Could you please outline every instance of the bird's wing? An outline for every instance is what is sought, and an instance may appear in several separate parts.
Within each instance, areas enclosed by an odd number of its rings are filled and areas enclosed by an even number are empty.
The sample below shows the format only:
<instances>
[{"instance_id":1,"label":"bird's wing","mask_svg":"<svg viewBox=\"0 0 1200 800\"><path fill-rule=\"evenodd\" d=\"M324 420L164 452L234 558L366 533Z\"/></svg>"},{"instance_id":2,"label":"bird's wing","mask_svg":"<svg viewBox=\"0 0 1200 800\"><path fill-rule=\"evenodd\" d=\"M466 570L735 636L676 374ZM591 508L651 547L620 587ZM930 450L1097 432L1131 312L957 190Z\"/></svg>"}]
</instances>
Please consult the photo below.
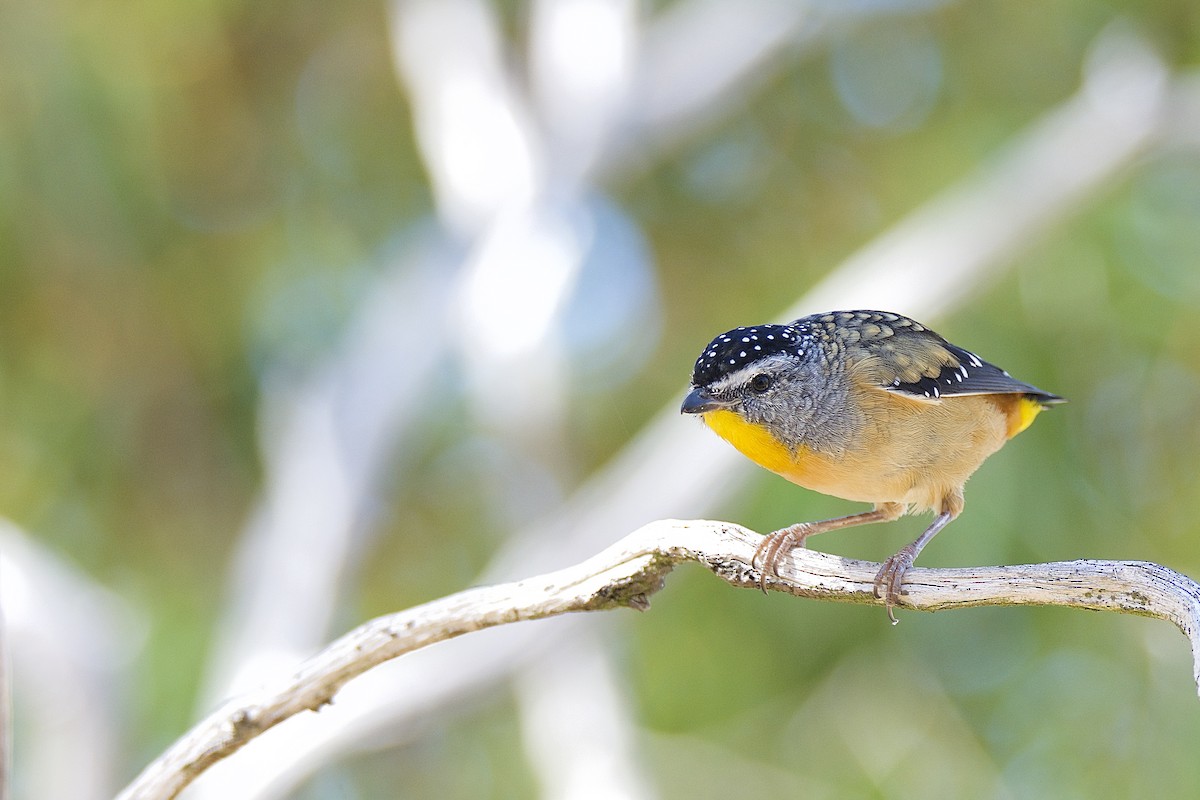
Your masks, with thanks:
<instances>
[{"instance_id":1,"label":"bird's wing","mask_svg":"<svg viewBox=\"0 0 1200 800\"><path fill-rule=\"evenodd\" d=\"M1045 404L1062 402L1062 398L1014 378L1002 369L955 345L910 318L886 312L858 311L823 315L799 320L793 324L816 326L844 344L849 368L863 379L885 390L917 399L934 401L947 396L990 394L1028 394Z\"/></svg>"}]
</instances>

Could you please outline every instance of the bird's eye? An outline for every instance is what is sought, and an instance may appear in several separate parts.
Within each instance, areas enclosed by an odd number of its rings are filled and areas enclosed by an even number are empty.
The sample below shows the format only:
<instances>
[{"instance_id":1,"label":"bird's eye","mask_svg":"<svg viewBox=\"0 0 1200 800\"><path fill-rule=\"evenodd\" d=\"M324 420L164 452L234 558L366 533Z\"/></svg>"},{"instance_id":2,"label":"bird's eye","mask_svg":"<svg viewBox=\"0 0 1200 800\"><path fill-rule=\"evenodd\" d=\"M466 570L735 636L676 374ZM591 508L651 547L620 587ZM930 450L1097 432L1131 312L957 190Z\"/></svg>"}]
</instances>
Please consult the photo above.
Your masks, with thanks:
<instances>
[{"instance_id":1,"label":"bird's eye","mask_svg":"<svg viewBox=\"0 0 1200 800\"><path fill-rule=\"evenodd\" d=\"M760 394L766 392L770 387L772 382L770 376L764 373L759 373L752 377L749 383L751 390Z\"/></svg>"}]
</instances>

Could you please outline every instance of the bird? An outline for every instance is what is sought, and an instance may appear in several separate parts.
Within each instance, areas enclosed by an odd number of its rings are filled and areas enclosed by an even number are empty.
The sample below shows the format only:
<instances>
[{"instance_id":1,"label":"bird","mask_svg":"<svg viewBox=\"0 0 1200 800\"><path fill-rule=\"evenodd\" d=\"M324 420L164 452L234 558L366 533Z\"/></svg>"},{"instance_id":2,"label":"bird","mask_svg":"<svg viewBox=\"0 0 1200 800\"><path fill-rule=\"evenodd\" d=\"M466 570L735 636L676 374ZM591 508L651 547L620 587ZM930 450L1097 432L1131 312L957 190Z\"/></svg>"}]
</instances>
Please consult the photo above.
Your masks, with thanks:
<instances>
[{"instance_id":1,"label":"bird","mask_svg":"<svg viewBox=\"0 0 1200 800\"><path fill-rule=\"evenodd\" d=\"M757 548L750 566L760 569L759 587L765 591L782 558L817 533L897 519L907 513L933 512L935 518L919 537L883 562L874 580L873 595L882 600L893 625L905 575L923 548L964 509L964 484L977 468L1009 439L1026 429L1043 409L1066 400L1022 381L905 315L884 311L849 310L814 314L786 323L739 327L714 337L697 358L681 413L698 416L706 426L755 463L804 488L851 501L872 503L872 510L821 521L798 523L767 534Z\"/></svg>"}]
</instances>

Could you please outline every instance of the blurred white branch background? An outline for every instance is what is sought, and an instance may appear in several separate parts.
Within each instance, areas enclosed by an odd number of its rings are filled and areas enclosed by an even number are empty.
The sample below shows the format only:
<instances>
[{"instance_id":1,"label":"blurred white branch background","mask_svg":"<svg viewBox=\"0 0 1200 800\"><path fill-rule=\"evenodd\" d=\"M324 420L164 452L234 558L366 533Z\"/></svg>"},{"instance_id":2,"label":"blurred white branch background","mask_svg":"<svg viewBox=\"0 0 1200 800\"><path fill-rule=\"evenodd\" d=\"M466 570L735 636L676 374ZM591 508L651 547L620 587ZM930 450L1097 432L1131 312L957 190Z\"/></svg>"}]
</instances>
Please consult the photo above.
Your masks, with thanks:
<instances>
[{"instance_id":1,"label":"blurred white branch background","mask_svg":"<svg viewBox=\"0 0 1200 800\"><path fill-rule=\"evenodd\" d=\"M293 665L339 632L348 589L372 548L381 490L406 481L406 450L459 391L471 416L458 444L460 463L478 471L478 490L508 531L477 583L512 579L571 563L607 544L606 537L656 518L716 514L752 471L731 451L677 419L676 397L597 474L586 475L570 444L572 381L611 388L629 383L663 332L652 256L636 218L605 193L608 185L638 172L737 112L758 87L873 16L928 13L930 2L823 4L689 0L653 13L632 0L534 0L517 52L484 0L393 0L389 12L397 81L408 99L437 217L415 228L405 247L367 293L326 361L300 379L283 370L265 370L259 416L263 492L244 530L226 585L212 592L224 605L196 713ZM774 319L835 307L884 307L935 320L992 283L1013 255L1161 148L1195 147L1200 140L1200 78L1171 75L1146 43L1124 26L1114 24L1094 42L1077 93L1030 124L980 166L868 243ZM650 798L658 793L638 755L638 724L614 659L620 623L608 620L560 619L458 640L378 669L345 689L335 706L283 724L201 778L187 798L281 798L326 765L359 749L389 747L427 732L483 692L513 687L530 764L545 798ZM141 636L134 611L8 531L0 592L16 659L18 701L35 724L17 755L22 791L32 797L91 798L113 789L115 708ZM854 52L838 55L848 96L856 98ZM916 91L899 116L925 102ZM88 597L60 605L30 599ZM85 635L43 636L79 627ZM784 301L800 286L779 287ZM691 364L679 365L680 389Z\"/></svg>"}]
</instances>

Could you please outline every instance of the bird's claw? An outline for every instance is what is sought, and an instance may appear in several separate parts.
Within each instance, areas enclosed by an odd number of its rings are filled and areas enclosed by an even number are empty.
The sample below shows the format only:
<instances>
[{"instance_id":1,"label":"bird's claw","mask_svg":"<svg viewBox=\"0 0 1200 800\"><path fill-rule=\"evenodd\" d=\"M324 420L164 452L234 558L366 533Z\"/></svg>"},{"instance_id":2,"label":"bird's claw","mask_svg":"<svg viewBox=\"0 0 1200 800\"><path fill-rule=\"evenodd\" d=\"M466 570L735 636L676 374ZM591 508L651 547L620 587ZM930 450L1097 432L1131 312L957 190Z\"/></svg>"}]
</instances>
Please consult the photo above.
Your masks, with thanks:
<instances>
[{"instance_id":1,"label":"bird's claw","mask_svg":"<svg viewBox=\"0 0 1200 800\"><path fill-rule=\"evenodd\" d=\"M896 625L899 621L894 614L893 607L899 602L904 578L909 568L913 565L914 557L904 549L885 561L875 577L873 593L876 598L883 598L885 602L885 608L891 624Z\"/></svg>"},{"instance_id":2,"label":"bird's claw","mask_svg":"<svg viewBox=\"0 0 1200 800\"><path fill-rule=\"evenodd\" d=\"M773 532L765 536L756 549L751 561L751 567L759 567L759 587L766 595L769 576L778 577L778 564L782 557L793 549L805 547L805 541L811 532L809 523L799 523Z\"/></svg>"}]
</instances>

